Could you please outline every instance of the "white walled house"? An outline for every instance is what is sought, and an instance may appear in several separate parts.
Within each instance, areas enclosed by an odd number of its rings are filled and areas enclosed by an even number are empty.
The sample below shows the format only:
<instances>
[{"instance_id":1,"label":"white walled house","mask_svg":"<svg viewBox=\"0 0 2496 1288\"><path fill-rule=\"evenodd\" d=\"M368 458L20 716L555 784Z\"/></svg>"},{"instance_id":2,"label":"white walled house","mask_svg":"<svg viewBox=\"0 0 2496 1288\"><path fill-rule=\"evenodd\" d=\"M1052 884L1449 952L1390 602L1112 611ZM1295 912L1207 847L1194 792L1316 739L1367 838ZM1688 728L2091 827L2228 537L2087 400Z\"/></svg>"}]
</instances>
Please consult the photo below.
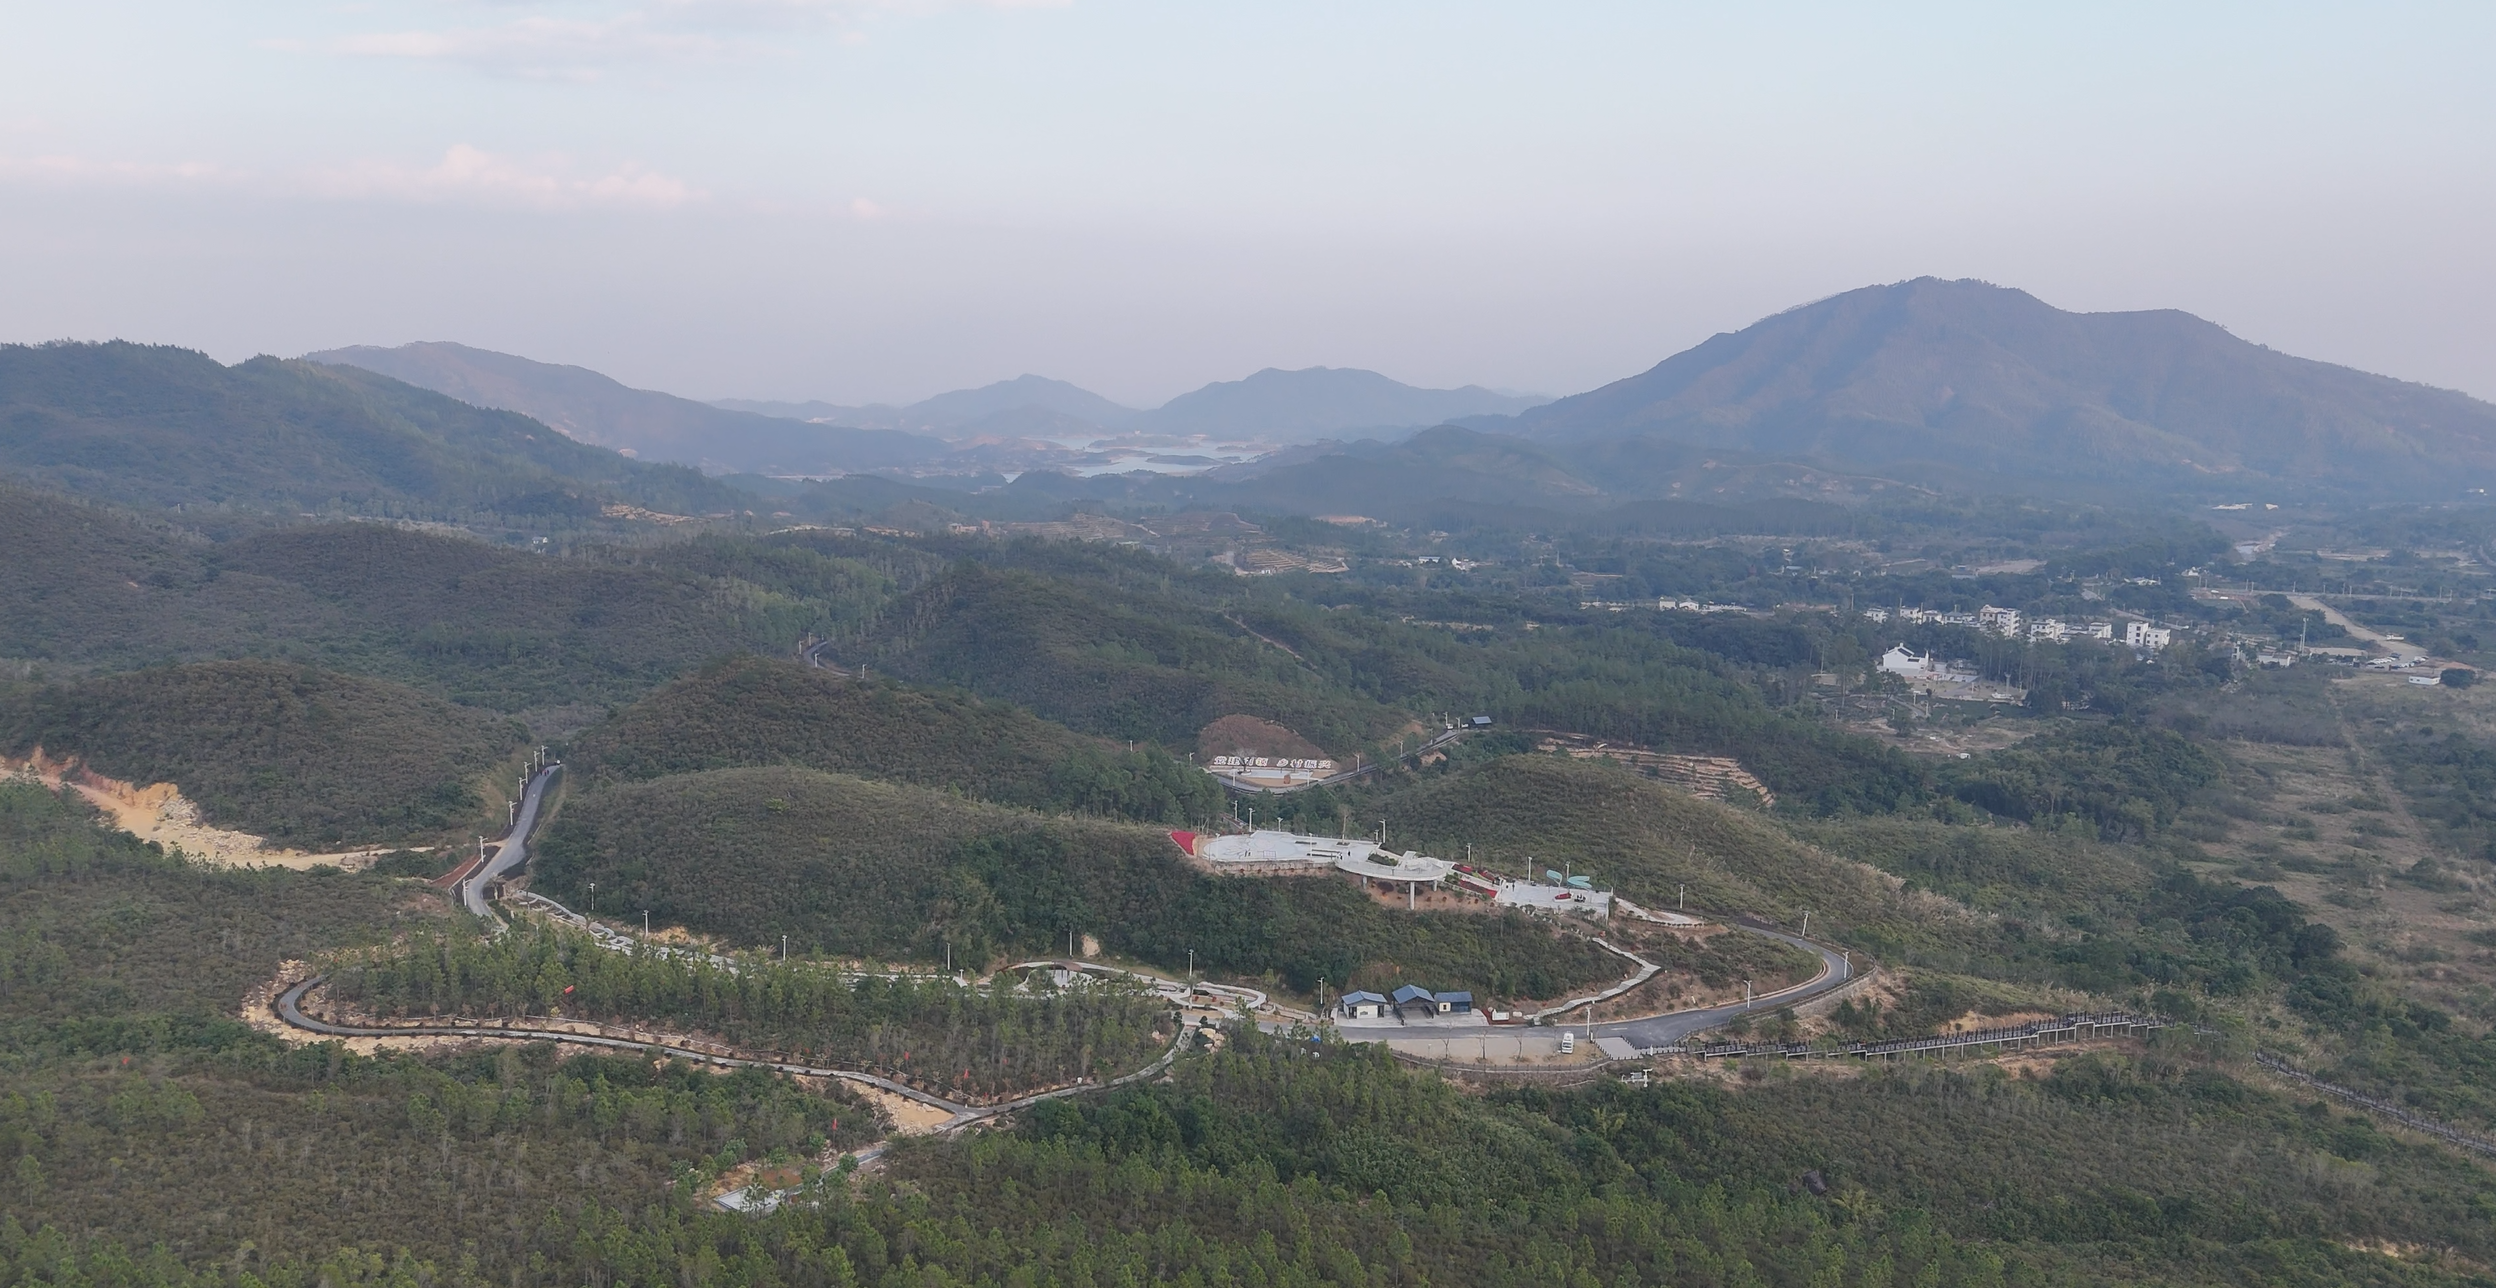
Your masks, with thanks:
<instances>
[{"instance_id":1,"label":"white walled house","mask_svg":"<svg viewBox=\"0 0 2496 1288\"><path fill-rule=\"evenodd\" d=\"M1900 643L1882 656L1878 665L1883 673L1915 678L1932 678L1941 674L1942 667L1931 655L1919 655Z\"/></svg>"}]
</instances>

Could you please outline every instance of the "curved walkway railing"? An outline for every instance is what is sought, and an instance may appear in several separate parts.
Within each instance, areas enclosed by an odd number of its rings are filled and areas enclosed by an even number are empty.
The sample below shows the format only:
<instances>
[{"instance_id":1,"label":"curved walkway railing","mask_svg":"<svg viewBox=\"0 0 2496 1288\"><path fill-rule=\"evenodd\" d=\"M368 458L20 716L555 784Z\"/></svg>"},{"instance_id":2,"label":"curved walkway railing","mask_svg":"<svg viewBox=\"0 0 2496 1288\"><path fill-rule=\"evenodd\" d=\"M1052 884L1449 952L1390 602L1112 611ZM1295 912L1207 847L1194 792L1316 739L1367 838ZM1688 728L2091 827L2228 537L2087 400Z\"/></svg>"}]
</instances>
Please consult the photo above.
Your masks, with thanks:
<instances>
[{"instance_id":1,"label":"curved walkway railing","mask_svg":"<svg viewBox=\"0 0 2496 1288\"><path fill-rule=\"evenodd\" d=\"M2462 1148L2496 1157L2496 1142L2416 1113L2404 1107L2316 1077L2267 1052L2256 1052L2256 1060L2261 1066L2275 1073L2392 1120L2400 1125L2438 1138Z\"/></svg>"},{"instance_id":2,"label":"curved walkway railing","mask_svg":"<svg viewBox=\"0 0 2496 1288\"><path fill-rule=\"evenodd\" d=\"M1791 1059L1852 1057L1857 1058L1888 1058L1985 1046L2012 1047L2079 1040L2105 1036L2123 1036L2170 1027L2169 1020L2128 1013L2076 1014L2014 1026L1876 1042L1852 1042L1834 1046L1818 1046L1807 1043L1722 1043L1686 1048L1660 1049L1649 1054L1681 1054L1710 1059L1770 1056Z\"/></svg>"},{"instance_id":3,"label":"curved walkway railing","mask_svg":"<svg viewBox=\"0 0 2496 1288\"><path fill-rule=\"evenodd\" d=\"M1536 1019L1563 1015L1572 1010L1593 1005L1627 993L1645 983L1661 970L1661 966L1632 951L1616 946L1598 936L1592 939L1593 943L1606 951L1635 963L1638 969L1632 976L1589 996L1571 999L1532 1013L1529 1018Z\"/></svg>"},{"instance_id":4,"label":"curved walkway railing","mask_svg":"<svg viewBox=\"0 0 2496 1288\"><path fill-rule=\"evenodd\" d=\"M309 1032L334 1037L451 1037L544 1041L639 1052L659 1052L726 1067L753 1067L802 1076L831 1078L874 1087L947 1112L952 1116L935 1130L943 1133L1043 1101L1127 1085L1159 1074L1173 1063L1188 1035L1183 1025L1170 1048L1149 1065L1118 1078L1039 1092L984 1106L967 1105L882 1076L853 1070L811 1065L756 1056L726 1056L679 1041L612 1037L541 1026L452 1023L404 1025L346 1025L311 1017L301 1011L301 998L327 977L317 975L289 987L276 998L272 1010L285 1023Z\"/></svg>"}]
</instances>

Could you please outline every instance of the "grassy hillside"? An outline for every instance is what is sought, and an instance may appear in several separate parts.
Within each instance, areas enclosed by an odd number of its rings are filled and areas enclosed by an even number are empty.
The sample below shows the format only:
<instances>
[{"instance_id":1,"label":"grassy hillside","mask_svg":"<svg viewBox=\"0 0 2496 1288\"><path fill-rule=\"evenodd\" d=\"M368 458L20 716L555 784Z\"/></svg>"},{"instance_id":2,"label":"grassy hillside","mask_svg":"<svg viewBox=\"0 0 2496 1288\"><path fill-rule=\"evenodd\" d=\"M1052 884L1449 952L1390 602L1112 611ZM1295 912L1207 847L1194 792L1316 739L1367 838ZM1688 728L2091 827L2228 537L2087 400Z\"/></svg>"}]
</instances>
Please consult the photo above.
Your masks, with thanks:
<instances>
[{"instance_id":1,"label":"grassy hillside","mask_svg":"<svg viewBox=\"0 0 2496 1288\"><path fill-rule=\"evenodd\" d=\"M213 1037L248 990L272 977L281 963L330 948L364 943L441 915L448 905L383 878L330 871L208 869L176 862L126 835L101 829L83 802L18 779L0 782L0 1017L9 1050L144 1051Z\"/></svg>"},{"instance_id":2,"label":"grassy hillside","mask_svg":"<svg viewBox=\"0 0 2496 1288\"><path fill-rule=\"evenodd\" d=\"M0 1105L0 1152L13 1159L0 1276L31 1282L146 1282L230 1288L242 1268L265 1282L622 1282L679 1268L764 1281L844 1283L914 1265L968 1279L1031 1271L1095 1278L1427 1279L1448 1284L1637 1274L1640 1282L2036 1285L2114 1282L2435 1285L2485 1282L2491 1197L2484 1169L2447 1150L2269 1090L2246 1071L2191 1048L2073 1057L2020 1076L1907 1066L1856 1077L1793 1076L1781 1066L1735 1083L1467 1095L1366 1049L1308 1049L1243 1032L1228 1053L1183 1061L1170 1082L1050 1105L1005 1132L904 1144L842 1201L792 1205L760 1218L697 1211L675 1183L738 1159L858 1144L880 1130L866 1106L754 1072L720 1075L532 1047L368 1060L328 1047L287 1050L223 1017L280 959L424 928L441 902L367 876L186 870L89 824L74 804L23 785L0 785L0 1035L12 1072ZM458 959L463 988L633 987L629 959L541 960L560 937L513 936ZM783 996L733 996L716 982L679 1002L761 1028ZM511 1216L507 1191L535 1201Z\"/></svg>"},{"instance_id":3,"label":"grassy hillside","mask_svg":"<svg viewBox=\"0 0 2496 1288\"><path fill-rule=\"evenodd\" d=\"M949 943L957 964L1064 950L1068 930L1096 937L1107 950L1182 969L1192 948L1199 968L1252 977L1275 973L1300 988L1412 980L1501 996L1552 996L1578 982L1618 976L1617 960L1528 918L1391 912L1336 879L1264 880L1210 877L1187 865L1161 829L1038 816L907 786L782 767L722 770L601 788L572 798L541 844L536 881L559 897L586 907L591 880L600 909L678 922L743 943L774 945L788 933L793 950L941 960Z\"/></svg>"},{"instance_id":4,"label":"grassy hillside","mask_svg":"<svg viewBox=\"0 0 2496 1288\"><path fill-rule=\"evenodd\" d=\"M467 704L509 712L564 703L626 701L718 655L743 649L785 650L847 606L880 598L885 578L872 568L823 557L794 559L819 589L806 596L777 591L711 567L671 567L626 550L539 555L459 537L371 524L322 524L255 532L219 543L104 508L0 487L0 534L12 556L0 562L0 594L13 610L0 616L0 656L81 671L238 656L274 657L411 683Z\"/></svg>"},{"instance_id":5,"label":"grassy hillside","mask_svg":"<svg viewBox=\"0 0 2496 1288\"><path fill-rule=\"evenodd\" d=\"M914 1201L1006 1237L947 1245L948 1270L966 1276L1014 1271L1147 1278L1182 1263L1212 1281L1262 1276L1448 1283L1524 1282L1813 1285L2400 1284L2483 1282L2482 1260L2496 1245L2480 1215L2496 1196L2487 1171L2434 1146L2396 1140L2318 1105L2305 1112L2218 1069L2165 1055L2068 1059L2035 1080L1912 1069L1848 1078L1775 1076L1741 1088L1673 1081L1642 1090L1611 1083L1569 1095L1522 1089L1480 1097L1402 1074L1375 1048L1330 1048L1313 1061L1290 1043L1247 1035L1230 1051L1184 1067L1172 1082L1039 1109L1012 1139L902 1153L892 1167ZM1156 1236L1174 1225L1189 1231L1188 1252L1171 1253ZM997 1192L1058 1195L1055 1203L998 1203Z\"/></svg>"},{"instance_id":6,"label":"grassy hillside","mask_svg":"<svg viewBox=\"0 0 2496 1288\"><path fill-rule=\"evenodd\" d=\"M722 661L653 693L576 740L567 762L583 778L644 779L700 770L782 764L955 790L990 801L1050 811L1114 816L1182 826L1215 818L1227 808L1220 788L1209 776L1156 750L1129 750L1085 736L1011 706L952 692L931 692L748 655Z\"/></svg>"},{"instance_id":7,"label":"grassy hillside","mask_svg":"<svg viewBox=\"0 0 2496 1288\"><path fill-rule=\"evenodd\" d=\"M1128 587L1098 579L965 562L893 607L861 653L877 666L916 680L949 684L1013 702L1087 732L1183 746L1220 715L1249 714L1276 721L1331 749L1361 746L1403 723L1399 714L1311 669L1282 646L1262 641L1196 596L1170 594L1171 568L1135 569L1162 584Z\"/></svg>"},{"instance_id":8,"label":"grassy hillside","mask_svg":"<svg viewBox=\"0 0 2496 1288\"><path fill-rule=\"evenodd\" d=\"M1923 935L1965 919L1945 901L1913 894L1876 869L1801 843L1767 820L1657 784L1616 765L1543 756L1508 756L1459 773L1427 776L1372 803L1398 845L1412 845L1443 856L1463 853L1468 842L1478 862L1512 872L1568 865L1652 908L1671 908L1686 882L1691 906L1723 914L1749 914L1792 925L1806 909L1815 912L1814 929L1878 928L1886 932Z\"/></svg>"},{"instance_id":9,"label":"grassy hillside","mask_svg":"<svg viewBox=\"0 0 2496 1288\"><path fill-rule=\"evenodd\" d=\"M308 509L366 514L479 515L595 520L601 495L673 512L725 511L741 504L743 495L681 467L644 466L608 450L578 443L520 415L477 408L364 371L262 357L228 368L195 351L115 342L0 346L0 470L80 495L146 507L221 507L290 513Z\"/></svg>"},{"instance_id":10,"label":"grassy hillside","mask_svg":"<svg viewBox=\"0 0 2496 1288\"><path fill-rule=\"evenodd\" d=\"M54 757L75 756L100 773L139 784L173 781L217 825L258 833L290 846L307 848L421 838L468 827L479 819L475 780L524 742L526 731L515 722L459 707L401 685L283 663L234 661L152 669L36 688L0 698L0 749L19 755L40 747Z\"/></svg>"},{"instance_id":11,"label":"grassy hillside","mask_svg":"<svg viewBox=\"0 0 2496 1288\"><path fill-rule=\"evenodd\" d=\"M443 925L448 901L380 877L324 872L210 870L176 863L121 834L101 831L79 803L22 783L0 783L0 1054L10 1070L0 1100L0 1151L13 1169L0 1209L0 1282L54 1281L72 1248L122 1246L146 1262L144 1275L109 1259L85 1281L193 1284L182 1268L215 1265L240 1274L329 1261L334 1283L367 1275L359 1245L454 1265L462 1255L525 1265L535 1223L479 1220L477 1197L491 1182L575 1212L584 1202L623 1212L665 1202L679 1174L745 1156L869 1140L879 1133L875 1110L838 1090L808 1091L754 1071L726 1076L629 1059L561 1058L550 1048L504 1048L443 1059L355 1057L336 1045L289 1049L235 1019L245 994L271 979L282 963Z\"/></svg>"},{"instance_id":12,"label":"grassy hillside","mask_svg":"<svg viewBox=\"0 0 2496 1288\"><path fill-rule=\"evenodd\" d=\"M1143 987L1021 993L1019 976L968 989L947 978L860 979L808 964L752 959L732 971L699 958L613 952L578 930L540 925L490 937L466 933L414 938L384 954L352 954L333 975L329 995L393 1016L527 1014L660 1024L725 1038L738 1046L921 1080L964 1094L995 1096L1128 1073L1160 1056L1174 1036L1168 1004Z\"/></svg>"}]
</instances>

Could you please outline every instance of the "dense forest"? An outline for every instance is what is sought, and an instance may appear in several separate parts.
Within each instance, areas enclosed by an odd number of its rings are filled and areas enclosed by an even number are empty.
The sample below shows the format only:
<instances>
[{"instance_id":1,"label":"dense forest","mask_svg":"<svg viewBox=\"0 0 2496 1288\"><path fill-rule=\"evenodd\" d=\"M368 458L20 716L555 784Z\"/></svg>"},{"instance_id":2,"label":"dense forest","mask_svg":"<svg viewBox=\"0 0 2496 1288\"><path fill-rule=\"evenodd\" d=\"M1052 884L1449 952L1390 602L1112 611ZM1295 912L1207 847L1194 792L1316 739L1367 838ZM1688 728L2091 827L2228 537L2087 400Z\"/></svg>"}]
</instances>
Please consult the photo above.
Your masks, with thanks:
<instances>
[{"instance_id":1,"label":"dense forest","mask_svg":"<svg viewBox=\"0 0 2496 1288\"><path fill-rule=\"evenodd\" d=\"M996 1096L1089 1078L1103 1079L1145 1064L1172 1038L1167 1008L1147 992L1108 985L1028 996L1010 976L986 988L966 987L950 979L850 977L816 966L752 959L726 967L689 954L613 952L581 933L540 929L488 938L438 936L342 963L326 988L332 997L388 1015L498 1014L651 1021L721 1036L741 1047L779 1052L799 1060L910 1078L968 1096Z\"/></svg>"},{"instance_id":2,"label":"dense forest","mask_svg":"<svg viewBox=\"0 0 2496 1288\"><path fill-rule=\"evenodd\" d=\"M923 789L789 768L757 768L684 775L593 790L571 801L540 845L539 883L574 906L588 908L592 880L600 908L638 912L754 944L774 944L786 933L793 951L976 964L1064 949L1068 932L1094 936L1107 950L1175 969L1187 965L1252 978L1272 975L1299 991L1418 982L1435 989L1469 987L1493 998L1552 998L1581 983L1619 976L1619 959L1524 915L1410 914L1384 908L1339 879L1221 879L1192 868L1161 829L1019 813Z\"/></svg>"},{"instance_id":3,"label":"dense forest","mask_svg":"<svg viewBox=\"0 0 2496 1288\"><path fill-rule=\"evenodd\" d=\"M525 422L271 362L225 370L207 426L298 408L284 435L376 433L416 471L276 507L232 461L139 512L0 484L0 742L183 788L217 821L300 845L424 841L476 826L520 750L551 743L568 768L525 880L584 912L693 931L735 962L606 949L533 922L483 933L403 857L373 872L219 870L150 849L27 780L0 787L0 1284L481 1285L1039 1282L1924 1284L2489 1282L2496 1197L2475 1161L2329 1105L2250 1061L2257 1049L2464 1129L2496 1130L2486 914L2496 834L2496 720L2487 693L2251 659L2319 619L2285 599L2208 600L2188 570L2231 549L2208 525L2008 500L1713 506L1577 522L1449 503L1444 531L1253 514L1223 527L1348 562L1345 573L1241 576L1209 555L946 531L940 491L875 479L751 492L673 472L571 473ZM816 1171L893 1126L841 1087L505 1042L364 1056L244 1022L282 962L324 963L340 1000L396 1016L525 1012L676 1028L987 1094L1138 1067L1173 1037L1160 1005L1125 991L857 978L857 961L991 968L1097 939L1104 957L1273 988L1471 988L1484 1003L1558 1000L1625 971L1578 926L1515 913L1408 911L1340 879L1220 879L1189 863L1166 833L1229 829L1258 824L1364 836L1514 874L1560 868L1656 908L1800 928L1880 974L1823 1018L1762 1009L1729 1031L1782 1038L1895 1037L2063 1007L2138 1007L2186 1022L2151 1042L1965 1064L1664 1066L1654 1085L1458 1087L1321 1034L1233 1028L1212 1051L1189 1039L1167 1080L1053 1103L962 1139L897 1138L865 1176L832 1166L770 1216L720 1213L698 1195L746 1163ZM1207 724L1253 717L1377 773L1291 796L1230 796L1186 762ZM2198 623L2165 652L1871 621L1856 605L1916 603ZM2352 618L2465 646L2467 576L2405 552L2346 574L2372 588ZM1545 731L1741 761L1777 801L1710 802L1621 764L1537 752ZM1751 934L1688 940L1611 930L1702 986L1811 968L1804 956ZM1913 701L1866 668L1898 641L1963 662L2026 700ZM36 426L51 452L78 423L144 442L168 423L134 402ZM1031 476L976 502L1061 519L1089 484ZM811 527L787 513L839 493L861 526ZM424 465L470 453L537 491ZM1722 600L1748 611L1655 612L1645 593ZM1424 758L1406 752L1468 715L1492 720ZM718 517L682 523L609 514L616 502ZM1781 513L1795 531L1766 538L1724 526ZM2417 541L2482 537L2420 520Z\"/></svg>"},{"instance_id":4,"label":"dense forest","mask_svg":"<svg viewBox=\"0 0 2496 1288\"><path fill-rule=\"evenodd\" d=\"M452 705L405 686L292 664L239 660L127 672L0 696L0 750L21 757L39 748L55 759L74 758L103 775L142 785L174 782L209 821L301 848L439 839L483 823L478 781L518 749L528 732L515 721Z\"/></svg>"},{"instance_id":5,"label":"dense forest","mask_svg":"<svg viewBox=\"0 0 2496 1288\"><path fill-rule=\"evenodd\" d=\"M499 523L596 523L603 498L696 513L728 509L747 498L686 468L647 465L580 443L523 416L480 408L359 370L263 357L228 367L197 351L114 342L0 345L0 469L71 493L143 508L473 517Z\"/></svg>"},{"instance_id":6,"label":"dense forest","mask_svg":"<svg viewBox=\"0 0 2496 1288\"><path fill-rule=\"evenodd\" d=\"M566 762L583 779L639 780L695 771L763 765L790 765L964 792L994 802L1057 813L1094 815L1184 825L1216 817L1224 809L1221 789L1208 775L1158 750L1133 750L1079 735L1016 706L987 702L956 691L928 690L748 655L719 662L664 688L596 726L573 743Z\"/></svg>"}]
</instances>

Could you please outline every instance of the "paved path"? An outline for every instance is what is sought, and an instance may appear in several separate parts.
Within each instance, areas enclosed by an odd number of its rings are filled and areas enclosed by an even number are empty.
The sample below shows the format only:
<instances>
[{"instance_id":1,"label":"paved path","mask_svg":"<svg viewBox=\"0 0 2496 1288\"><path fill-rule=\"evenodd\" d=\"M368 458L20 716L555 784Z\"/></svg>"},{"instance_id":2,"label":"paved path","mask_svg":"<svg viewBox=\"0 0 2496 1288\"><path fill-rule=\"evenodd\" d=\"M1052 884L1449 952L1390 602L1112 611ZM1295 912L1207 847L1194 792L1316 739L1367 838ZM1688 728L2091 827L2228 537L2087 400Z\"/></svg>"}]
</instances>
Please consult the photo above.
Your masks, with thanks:
<instances>
[{"instance_id":1,"label":"paved path","mask_svg":"<svg viewBox=\"0 0 2496 1288\"><path fill-rule=\"evenodd\" d=\"M326 978L317 975L281 992L272 1009L289 1026L330 1037L450 1037L558 1042L645 1053L658 1051L720 1066L761 1068L794 1075L832 1078L867 1085L946 1111L952 1116L935 1130L941 1133L1045 1101L1130 1084L1159 1074L1172 1064L1188 1036L1183 1024L1171 1047L1148 1066L1114 1079L1033 1094L987 1106L968 1106L884 1077L857 1071L753 1057L723 1056L665 1040L636 1040L525 1025L483 1025L454 1023L378 1026L342 1025L308 1016L300 1008L302 996Z\"/></svg>"},{"instance_id":2,"label":"paved path","mask_svg":"<svg viewBox=\"0 0 2496 1288\"><path fill-rule=\"evenodd\" d=\"M2357 623L2315 596L2303 594L2292 594L2287 597L2293 605L2301 610L2319 612L2329 624L2339 626L2360 641L2407 660L2419 660L2427 656L2424 649L2409 641L2389 639L2382 633Z\"/></svg>"},{"instance_id":3,"label":"paved path","mask_svg":"<svg viewBox=\"0 0 2496 1288\"><path fill-rule=\"evenodd\" d=\"M540 771L529 782L514 823L493 859L481 870L462 884L462 899L469 912L481 917L490 915L484 896L485 888L493 879L525 862L527 857L527 840L536 822L545 791L563 766L558 762Z\"/></svg>"},{"instance_id":4,"label":"paved path","mask_svg":"<svg viewBox=\"0 0 2496 1288\"><path fill-rule=\"evenodd\" d=\"M1676 1044L1693 1033L1718 1026L1744 1014L1777 1009L1816 997L1840 987L1852 977L1849 961L1838 950L1782 932L1744 923L1731 923L1738 929L1769 937L1816 954L1824 965L1821 973L1812 980L1744 1002L1624 1021L1598 1023L1591 1028L1590 1036L1618 1036L1642 1050Z\"/></svg>"}]
</instances>

